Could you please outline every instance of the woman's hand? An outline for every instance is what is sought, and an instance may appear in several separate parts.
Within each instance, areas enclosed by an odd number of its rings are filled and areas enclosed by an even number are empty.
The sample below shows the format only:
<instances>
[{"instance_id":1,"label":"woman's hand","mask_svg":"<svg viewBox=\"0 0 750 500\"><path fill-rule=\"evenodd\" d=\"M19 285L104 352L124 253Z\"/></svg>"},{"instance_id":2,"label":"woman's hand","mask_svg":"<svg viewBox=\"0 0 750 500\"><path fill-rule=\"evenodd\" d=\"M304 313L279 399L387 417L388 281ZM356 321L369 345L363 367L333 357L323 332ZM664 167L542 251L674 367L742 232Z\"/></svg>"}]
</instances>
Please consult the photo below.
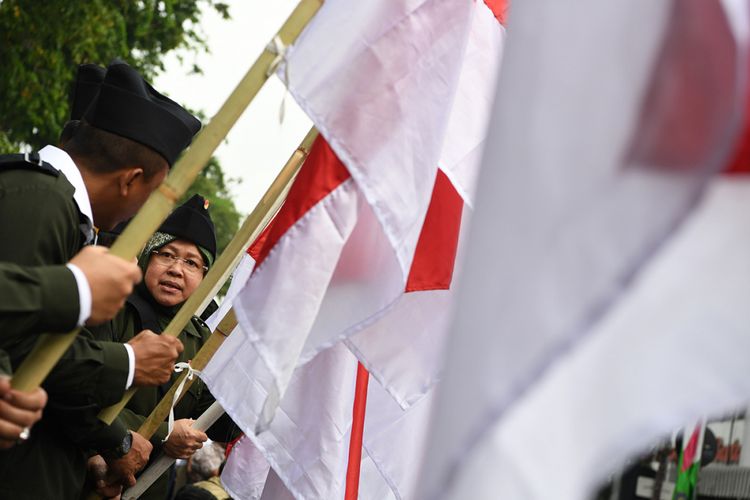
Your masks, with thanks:
<instances>
[{"instance_id":1,"label":"woman's hand","mask_svg":"<svg viewBox=\"0 0 750 500\"><path fill-rule=\"evenodd\" d=\"M197 450L201 448L208 439L207 435L203 432L192 428L193 423L193 419L181 419L175 421L173 430L163 447L163 451L170 457L175 458L187 459Z\"/></svg>"}]
</instances>

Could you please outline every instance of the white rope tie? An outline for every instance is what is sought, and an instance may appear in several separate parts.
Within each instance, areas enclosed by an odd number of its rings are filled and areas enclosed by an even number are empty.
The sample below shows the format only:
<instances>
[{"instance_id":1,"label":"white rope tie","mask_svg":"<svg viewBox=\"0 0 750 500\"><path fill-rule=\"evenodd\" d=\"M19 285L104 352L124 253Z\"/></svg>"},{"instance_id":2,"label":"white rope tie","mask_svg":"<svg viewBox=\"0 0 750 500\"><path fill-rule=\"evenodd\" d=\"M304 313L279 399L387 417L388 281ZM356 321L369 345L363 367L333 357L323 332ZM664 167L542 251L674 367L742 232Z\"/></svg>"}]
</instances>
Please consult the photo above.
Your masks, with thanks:
<instances>
[{"instance_id":1,"label":"white rope tie","mask_svg":"<svg viewBox=\"0 0 750 500\"><path fill-rule=\"evenodd\" d=\"M285 45L277 34L266 47L266 50L276 55L267 69L266 76L269 77L275 73L281 64L284 63L284 67L283 71L284 75L283 82L285 86L284 94L281 103L279 113L279 124L283 123L285 112L285 104L288 92L289 76L289 65L286 57L289 46Z\"/></svg>"},{"instance_id":2,"label":"white rope tie","mask_svg":"<svg viewBox=\"0 0 750 500\"><path fill-rule=\"evenodd\" d=\"M170 410L168 422L168 431L167 436L163 439L163 443L167 441L173 430L174 426L174 409L184 388L186 381L192 380L195 375L201 376L201 372L192 368L188 362L180 362L175 365L174 371L177 373L187 370L187 376L182 379L175 392L174 395Z\"/></svg>"}]
</instances>

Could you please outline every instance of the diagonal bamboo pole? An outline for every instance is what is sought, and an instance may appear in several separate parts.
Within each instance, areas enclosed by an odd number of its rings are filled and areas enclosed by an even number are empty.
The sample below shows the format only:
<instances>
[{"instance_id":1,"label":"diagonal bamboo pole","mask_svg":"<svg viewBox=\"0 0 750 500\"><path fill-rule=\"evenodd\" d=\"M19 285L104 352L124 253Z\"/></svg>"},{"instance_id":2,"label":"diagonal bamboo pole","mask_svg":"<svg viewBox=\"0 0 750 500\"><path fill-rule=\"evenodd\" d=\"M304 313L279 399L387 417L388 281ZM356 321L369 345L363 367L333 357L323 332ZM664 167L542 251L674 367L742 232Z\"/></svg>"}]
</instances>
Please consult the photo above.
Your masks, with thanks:
<instances>
[{"instance_id":1,"label":"diagonal bamboo pole","mask_svg":"<svg viewBox=\"0 0 750 500\"><path fill-rule=\"evenodd\" d=\"M217 260L199 286L178 311L162 334L177 337L196 312L204 309L220 288L229 275L248 246L256 239L278 210L284 199L299 169L306 158L310 148L318 134L317 130L313 126L290 157L259 202ZM110 425L138 389L132 386L126 393L120 402L102 410L99 415L100 420ZM234 326L224 325L223 332L230 333ZM196 370L204 367L196 365L197 357L191 363ZM211 340L198 353L204 352ZM224 335L218 335L223 341ZM211 339L218 334L214 333ZM206 361L210 359L211 353Z\"/></svg>"},{"instance_id":2,"label":"diagonal bamboo pole","mask_svg":"<svg viewBox=\"0 0 750 500\"><path fill-rule=\"evenodd\" d=\"M318 134L317 130L313 127L305 137L299 146L291 156L256 208L253 213L265 211L266 215L257 225L258 227L250 238L250 242L254 241L270 220L271 216L276 213L291 186L291 181L301 167L308 154L311 147ZM185 372L178 377L158 404L140 426L137 431L143 437L150 439L164 421L173 405L176 405L187 392L195 379L186 379L189 373ZM209 338L190 362L192 368L196 370L202 370L207 364L224 341L233 331L237 324L237 320L233 309L230 309ZM110 407L104 411L110 410L105 417L114 419L128 401L124 399L117 409ZM283 179L289 178L288 174L283 173L288 170L293 173L279 196L272 193L278 190L273 185L284 184ZM175 402L174 397L176 390L183 383L183 389L179 398ZM92 500L102 498L92 491L87 500ZM180 310L201 310L189 308L187 301ZM229 244L222 256L231 255ZM185 327L183 323L177 330L177 335ZM192 296L199 295L201 291L200 286ZM175 322L176 316L167 328L168 331ZM144 490L151 484L141 484ZM252 214L243 225L249 224ZM236 252L241 252L247 245ZM261 205L268 207L262 210ZM168 462L169 458L161 457ZM102 412L99 416L104 420ZM236 235L232 242L238 239Z\"/></svg>"},{"instance_id":3,"label":"diagonal bamboo pole","mask_svg":"<svg viewBox=\"0 0 750 500\"><path fill-rule=\"evenodd\" d=\"M157 229L170 212L176 202L193 182L217 147L269 77L268 69L277 55L267 48L258 58L217 113L198 135L190 148L174 167L167 178L149 198L133 220L111 248L113 254L129 260L134 258L153 232ZM35 346L17 370L11 382L14 388L23 391L32 391L40 385L73 342L80 329L64 334L43 334ZM277 35L286 46L293 42L321 6L323 0L301 0L279 31Z\"/></svg>"},{"instance_id":4,"label":"diagonal bamboo pole","mask_svg":"<svg viewBox=\"0 0 750 500\"><path fill-rule=\"evenodd\" d=\"M192 368L202 370L224 341L232 332L238 323L234 312L231 308L190 363ZM184 371L172 385L159 403L137 431L141 435L149 440L169 413L174 397L177 388L188 373ZM104 498L96 491L91 491L85 496L86 500L101 500ZM187 392L195 378L191 378L185 381L183 390L175 405ZM114 415L113 420L121 410L121 407ZM123 406L127 403L125 398L121 402ZM223 414L223 410L217 415L217 419ZM131 398L133 393L129 391L126 395L130 394ZM210 423L206 429L216 421ZM101 412L98 418L102 418ZM219 406L215 401L214 405Z\"/></svg>"},{"instance_id":5,"label":"diagonal bamboo pole","mask_svg":"<svg viewBox=\"0 0 750 500\"><path fill-rule=\"evenodd\" d=\"M202 370L217 350L226 337L231 334L237 323L233 309L230 309L210 337L191 362L193 369ZM137 431L142 436L150 439L159 427L160 423L164 421L169 413L176 389L188 375L186 372L181 374ZM293 168L296 173L304 162L314 141L318 134L316 129L312 128L292 155L283 169ZM185 380L182 395L186 394L194 379ZM268 192L263 198L269 197Z\"/></svg>"},{"instance_id":6,"label":"diagonal bamboo pole","mask_svg":"<svg viewBox=\"0 0 750 500\"><path fill-rule=\"evenodd\" d=\"M237 324L237 320L233 309L230 309L209 338L190 363L191 367L196 370L201 370L205 367L224 341L233 331ZM176 390L188 374L184 372L178 378L137 430L138 434L149 440L167 417L173 404L174 397ZM185 381L181 396L174 402L175 406L187 392L194 381L195 377Z\"/></svg>"},{"instance_id":7,"label":"diagonal bamboo pole","mask_svg":"<svg viewBox=\"0 0 750 500\"><path fill-rule=\"evenodd\" d=\"M138 498L163 474L167 471L171 465L175 463L176 459L168 456L162 452L160 456L151 462L151 463L138 478L136 485L132 486L122 493L121 500L134 500ZM193 423L192 428L204 432L214 424L225 412L218 402L215 402Z\"/></svg>"}]
</instances>

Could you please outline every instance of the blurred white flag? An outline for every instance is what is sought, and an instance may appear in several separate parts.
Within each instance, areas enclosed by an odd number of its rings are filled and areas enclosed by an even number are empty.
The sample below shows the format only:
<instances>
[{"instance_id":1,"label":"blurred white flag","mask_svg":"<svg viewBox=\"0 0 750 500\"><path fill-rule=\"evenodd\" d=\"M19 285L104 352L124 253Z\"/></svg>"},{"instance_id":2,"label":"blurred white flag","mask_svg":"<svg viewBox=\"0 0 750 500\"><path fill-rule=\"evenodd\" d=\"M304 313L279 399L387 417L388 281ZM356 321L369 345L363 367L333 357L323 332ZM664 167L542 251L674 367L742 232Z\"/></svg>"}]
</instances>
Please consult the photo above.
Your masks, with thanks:
<instances>
[{"instance_id":1,"label":"blurred white flag","mask_svg":"<svg viewBox=\"0 0 750 500\"><path fill-rule=\"evenodd\" d=\"M612 313L635 276L673 234L691 209L710 175L725 162L733 140L747 60L744 42L738 43L720 3L691 0L675 2L618 2L540 0L515 4L479 183L476 207L447 355L445 378L440 386L421 484L424 497L478 498L579 499L605 471L591 457L623 460L628 448L606 440L592 442L592 455L583 457L575 448L551 449L582 437L573 433L542 442L528 438L533 430L517 420L550 368L565 354L599 340L596 327ZM579 429L571 420L576 399L555 399L542 414L523 413L531 423L561 432ZM618 436L631 446L644 441L631 419L623 418ZM612 383L591 368L581 392L592 386L606 392ZM500 433L514 445L491 439L492 431L512 421L521 434ZM620 361L638 371L638 358L605 358L612 368ZM665 367L678 358L663 350ZM636 409L616 407L625 418ZM590 408L577 406L576 417ZM652 422L661 422L655 409Z\"/></svg>"}]
</instances>

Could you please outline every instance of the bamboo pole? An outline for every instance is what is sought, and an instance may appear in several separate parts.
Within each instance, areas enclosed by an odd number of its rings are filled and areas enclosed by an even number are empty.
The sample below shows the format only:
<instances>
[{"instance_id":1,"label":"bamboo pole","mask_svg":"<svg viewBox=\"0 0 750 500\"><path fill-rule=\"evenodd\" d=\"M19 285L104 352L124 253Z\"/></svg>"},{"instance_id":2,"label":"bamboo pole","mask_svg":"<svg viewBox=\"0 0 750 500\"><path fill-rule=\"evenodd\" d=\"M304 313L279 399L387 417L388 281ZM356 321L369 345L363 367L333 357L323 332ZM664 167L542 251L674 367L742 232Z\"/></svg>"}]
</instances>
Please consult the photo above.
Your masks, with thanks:
<instances>
[{"instance_id":1,"label":"bamboo pole","mask_svg":"<svg viewBox=\"0 0 750 500\"><path fill-rule=\"evenodd\" d=\"M282 170L264 195L254 212L266 211L266 216L258 223L259 228L265 227L270 220L271 216L276 212L291 186L291 179L286 182L280 196L274 195L275 190L274 185L285 183L281 180L290 176L283 171L291 170L293 179L306 158L312 145L318 134L317 130L313 127L290 157ZM189 373L183 372L175 381L167 392L141 425L137 431L143 437L150 439L167 417L172 406L177 404L188 391L195 379L186 379ZM237 324L237 320L233 309L230 309L205 343L191 361L191 368L201 371L207 364L224 341L233 331ZM99 418L103 420L114 414L113 420L136 390L130 389L123 400L119 409L112 407L104 410L112 410L106 414L100 413ZM174 397L176 390L183 383L183 389L179 397L175 402ZM88 498L92 500L102 498L93 491ZM258 228L251 237L252 242L260 232ZM229 254L231 242L221 257ZM177 331L177 335L184 327L184 323ZM182 306L181 311L187 307L187 303ZM245 224L252 218L251 213ZM193 295L199 294L200 288ZM167 329L174 323L174 318ZM245 250L246 245L240 248ZM261 206L266 207L261 211ZM148 487L150 483L143 488Z\"/></svg>"},{"instance_id":2,"label":"bamboo pole","mask_svg":"<svg viewBox=\"0 0 750 500\"><path fill-rule=\"evenodd\" d=\"M169 413L173 403L176 405L188 391L195 378L185 380L182 392L178 399L174 401L176 389L189 373L184 371L173 384L151 413L141 425L137 431L143 437L150 439ZM203 369L207 364L226 338L231 334L237 324L237 320L234 311L230 309L190 363L193 368L199 370ZM95 491L91 491L86 495L86 500L100 500L104 497ZM133 395L136 390L130 389L126 394L127 399ZM100 412L99 419L103 418ZM206 428L213 424L214 420ZM120 410L117 410L116 417ZM213 404L218 406L218 402ZM216 417L218 419L221 414Z\"/></svg>"},{"instance_id":3,"label":"bamboo pole","mask_svg":"<svg viewBox=\"0 0 750 500\"><path fill-rule=\"evenodd\" d=\"M135 257L151 235L167 217L176 202L193 182L220 143L269 77L268 70L276 55L267 48L258 58L208 125L202 129L189 149L173 167L168 177L150 197L110 250L113 254L129 260ZM40 385L74 340L80 329L76 329L66 334L43 334L35 346L17 370L11 382L14 389L30 392ZM279 31L277 35L286 46L293 42L321 6L323 0L301 0Z\"/></svg>"},{"instance_id":4,"label":"bamboo pole","mask_svg":"<svg viewBox=\"0 0 750 500\"><path fill-rule=\"evenodd\" d=\"M138 498L163 474L168 470L171 465L175 463L176 459L170 457L163 453L155 460L151 464L138 478L137 483L123 492L122 496L122 500L134 500ZM218 402L215 402L193 423L192 428L204 432L214 424L225 412Z\"/></svg>"},{"instance_id":5,"label":"bamboo pole","mask_svg":"<svg viewBox=\"0 0 750 500\"><path fill-rule=\"evenodd\" d=\"M256 207L250 214L195 291L182 306L162 334L178 337L195 313L204 309L226 280L249 245L256 239L278 210L291 186L292 182L305 159L318 133L313 126L298 146L267 190ZM99 415L100 420L110 425L138 389L132 386L125 394L120 402L102 410ZM201 369L193 359L192 364L195 369ZM223 332L231 332L230 328L224 327ZM206 349L207 345L199 353Z\"/></svg>"},{"instance_id":6,"label":"bamboo pole","mask_svg":"<svg viewBox=\"0 0 750 500\"><path fill-rule=\"evenodd\" d=\"M263 197L253 213L266 213L259 221L251 214L242 226L254 226L249 241L254 241L284 200L293 180L307 156L311 146L318 134L317 130L313 126L300 145L291 156ZM150 439L168 415L172 406L177 404L188 391L195 379L186 379L189 373L185 372L178 377L164 396L141 425L137 431L143 437ZM224 341L233 331L238 323L233 309L230 309L204 344L191 361L191 367L196 370L202 370L207 364ZM115 418L135 392L135 388L128 390L120 404L107 408L100 413L99 418L106 422L110 417L109 424ZM227 247L217 263L224 257L232 254L233 243L243 238L241 229ZM167 330L176 331L178 336L185 324L178 329L174 325L177 314L163 334L167 334ZM187 301L180 310L201 310L207 301L203 300L199 309L189 309ZM176 388L183 384L183 389L179 398L175 401ZM93 500L102 498L92 491L87 498ZM165 463L170 463L168 457L161 456L160 460ZM247 246L245 243L236 253L240 255ZM201 294L200 286L192 296ZM139 484L145 489L152 483L154 478L147 485ZM283 186L279 195L278 186ZM157 471L151 470L152 476Z\"/></svg>"},{"instance_id":7,"label":"bamboo pole","mask_svg":"<svg viewBox=\"0 0 750 500\"><path fill-rule=\"evenodd\" d=\"M169 414L173 404L177 404L188 391L195 378L185 380L184 386L180 397L174 402L174 395L176 390L189 373L183 372L174 383L138 429L137 433L149 440ZM237 324L237 320L233 309L230 309L204 345L198 352L190 364L193 369L202 370L207 364L224 341L233 331Z\"/></svg>"},{"instance_id":8,"label":"bamboo pole","mask_svg":"<svg viewBox=\"0 0 750 500\"><path fill-rule=\"evenodd\" d=\"M224 340L238 324L233 309L230 309L210 337L191 362L193 369L202 370ZM187 372L181 374L137 431L142 436L150 439L169 413L176 389L187 375ZM297 172L305 160L314 141L318 134L316 129L312 128L292 155L283 169L292 168ZM181 398L186 393L194 379L185 380ZM262 200L270 198L271 187Z\"/></svg>"}]
</instances>

